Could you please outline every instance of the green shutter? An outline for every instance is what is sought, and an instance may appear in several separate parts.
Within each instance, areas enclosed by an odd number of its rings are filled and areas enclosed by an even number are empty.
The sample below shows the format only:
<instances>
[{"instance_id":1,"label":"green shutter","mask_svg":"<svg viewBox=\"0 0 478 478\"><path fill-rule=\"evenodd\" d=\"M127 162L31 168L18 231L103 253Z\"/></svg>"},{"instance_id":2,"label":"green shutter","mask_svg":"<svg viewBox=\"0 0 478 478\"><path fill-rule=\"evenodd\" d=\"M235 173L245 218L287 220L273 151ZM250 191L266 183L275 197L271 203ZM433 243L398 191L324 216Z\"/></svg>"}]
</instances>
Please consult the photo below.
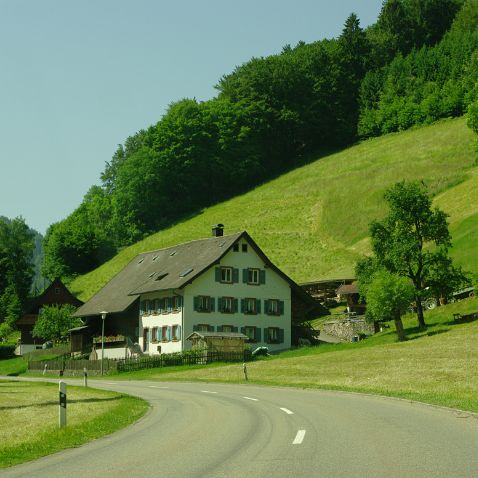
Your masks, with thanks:
<instances>
[{"instance_id":1,"label":"green shutter","mask_svg":"<svg viewBox=\"0 0 478 478\"><path fill-rule=\"evenodd\" d=\"M238 283L239 281L239 269L233 268L232 271L232 282L234 283Z\"/></svg>"},{"instance_id":2,"label":"green shutter","mask_svg":"<svg viewBox=\"0 0 478 478\"><path fill-rule=\"evenodd\" d=\"M259 279L260 284L265 284L266 280L266 271L264 270L260 270L259 273Z\"/></svg>"},{"instance_id":3,"label":"green shutter","mask_svg":"<svg viewBox=\"0 0 478 478\"><path fill-rule=\"evenodd\" d=\"M268 328L264 328L264 341L265 343L269 343L269 332Z\"/></svg>"},{"instance_id":4,"label":"green shutter","mask_svg":"<svg viewBox=\"0 0 478 478\"><path fill-rule=\"evenodd\" d=\"M221 332L223 331L223 327L224 326L220 325L218 326L217 327L217 332Z\"/></svg>"},{"instance_id":5,"label":"green shutter","mask_svg":"<svg viewBox=\"0 0 478 478\"><path fill-rule=\"evenodd\" d=\"M256 299L256 311L259 315L261 312L261 301L260 299Z\"/></svg>"},{"instance_id":6,"label":"green shutter","mask_svg":"<svg viewBox=\"0 0 478 478\"><path fill-rule=\"evenodd\" d=\"M284 315L284 301L279 301L279 313L280 315Z\"/></svg>"},{"instance_id":7,"label":"green shutter","mask_svg":"<svg viewBox=\"0 0 478 478\"><path fill-rule=\"evenodd\" d=\"M221 269L220 267L216 267L215 270L215 280L216 282L220 282L221 280Z\"/></svg>"},{"instance_id":8,"label":"green shutter","mask_svg":"<svg viewBox=\"0 0 478 478\"><path fill-rule=\"evenodd\" d=\"M284 329L279 329L278 337L279 341L279 343L284 343Z\"/></svg>"},{"instance_id":9,"label":"green shutter","mask_svg":"<svg viewBox=\"0 0 478 478\"><path fill-rule=\"evenodd\" d=\"M208 325L208 332L214 332L214 326L210 325Z\"/></svg>"},{"instance_id":10,"label":"green shutter","mask_svg":"<svg viewBox=\"0 0 478 478\"><path fill-rule=\"evenodd\" d=\"M194 297L193 302L194 300L194 311L198 311L199 307L199 297L195 296L197 297Z\"/></svg>"},{"instance_id":11,"label":"green shutter","mask_svg":"<svg viewBox=\"0 0 478 478\"><path fill-rule=\"evenodd\" d=\"M255 338L256 342L261 342L261 328L257 327L256 326L255 333Z\"/></svg>"},{"instance_id":12,"label":"green shutter","mask_svg":"<svg viewBox=\"0 0 478 478\"><path fill-rule=\"evenodd\" d=\"M222 297L219 297L218 300L218 310L219 312L223 312L223 301Z\"/></svg>"},{"instance_id":13,"label":"green shutter","mask_svg":"<svg viewBox=\"0 0 478 478\"><path fill-rule=\"evenodd\" d=\"M209 301L210 305L210 311L213 312L215 311L215 299L214 297L210 297Z\"/></svg>"},{"instance_id":14,"label":"green shutter","mask_svg":"<svg viewBox=\"0 0 478 478\"><path fill-rule=\"evenodd\" d=\"M264 300L264 312L265 314L269 314L269 300Z\"/></svg>"},{"instance_id":15,"label":"green shutter","mask_svg":"<svg viewBox=\"0 0 478 478\"><path fill-rule=\"evenodd\" d=\"M243 283L247 283L248 281L248 269L243 269L242 272L242 281Z\"/></svg>"},{"instance_id":16,"label":"green shutter","mask_svg":"<svg viewBox=\"0 0 478 478\"><path fill-rule=\"evenodd\" d=\"M232 330L232 332L237 333L238 331L238 327L234 327L233 325Z\"/></svg>"},{"instance_id":17,"label":"green shutter","mask_svg":"<svg viewBox=\"0 0 478 478\"><path fill-rule=\"evenodd\" d=\"M241 299L241 313L244 313L245 309L245 299Z\"/></svg>"},{"instance_id":18,"label":"green shutter","mask_svg":"<svg viewBox=\"0 0 478 478\"><path fill-rule=\"evenodd\" d=\"M241 330L241 333L245 335L245 327L241 327L240 332Z\"/></svg>"},{"instance_id":19,"label":"green shutter","mask_svg":"<svg viewBox=\"0 0 478 478\"><path fill-rule=\"evenodd\" d=\"M232 307L233 305L233 313L237 313L238 311L238 299L236 298L234 298L232 302L233 302Z\"/></svg>"},{"instance_id":20,"label":"green shutter","mask_svg":"<svg viewBox=\"0 0 478 478\"><path fill-rule=\"evenodd\" d=\"M198 325L193 325L193 332L198 331L199 327Z\"/></svg>"}]
</instances>

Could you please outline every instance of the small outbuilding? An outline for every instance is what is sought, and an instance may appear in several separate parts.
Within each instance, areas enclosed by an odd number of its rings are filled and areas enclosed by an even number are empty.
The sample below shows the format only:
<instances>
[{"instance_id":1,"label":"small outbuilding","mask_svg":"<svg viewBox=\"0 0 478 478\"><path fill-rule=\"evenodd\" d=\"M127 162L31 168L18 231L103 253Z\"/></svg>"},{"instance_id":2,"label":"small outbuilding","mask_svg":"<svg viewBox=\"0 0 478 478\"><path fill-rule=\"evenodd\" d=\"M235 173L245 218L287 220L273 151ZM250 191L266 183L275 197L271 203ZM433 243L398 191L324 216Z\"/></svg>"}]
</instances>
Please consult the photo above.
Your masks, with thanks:
<instances>
[{"instance_id":1,"label":"small outbuilding","mask_svg":"<svg viewBox=\"0 0 478 478\"><path fill-rule=\"evenodd\" d=\"M242 333L234 332L203 332L195 331L186 338L192 342L192 350L205 349L209 352L230 353L242 353L245 348L245 343L249 338L248 336Z\"/></svg>"}]
</instances>

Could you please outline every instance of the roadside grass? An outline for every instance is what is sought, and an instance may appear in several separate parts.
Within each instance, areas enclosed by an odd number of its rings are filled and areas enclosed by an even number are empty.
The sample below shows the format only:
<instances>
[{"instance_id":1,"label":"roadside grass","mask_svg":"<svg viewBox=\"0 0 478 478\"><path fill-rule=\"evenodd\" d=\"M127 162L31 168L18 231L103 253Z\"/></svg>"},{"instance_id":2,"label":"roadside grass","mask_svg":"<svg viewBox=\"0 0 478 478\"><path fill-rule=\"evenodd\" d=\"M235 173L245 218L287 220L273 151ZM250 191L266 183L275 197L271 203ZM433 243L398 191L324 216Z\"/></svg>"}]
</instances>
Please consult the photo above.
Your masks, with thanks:
<instances>
[{"instance_id":1,"label":"roadside grass","mask_svg":"<svg viewBox=\"0 0 478 478\"><path fill-rule=\"evenodd\" d=\"M466 126L466 117L438 122L432 125L368 140L334 154L327 155L264 184L245 194L204 210L121 251L117 256L94 271L76 279L69 286L83 300L87 300L139 253L201 238L207 237L210 225L226 220L226 233L247 230L276 265L298 282L327 278L353 276L353 267L358 257L369 251L368 226L371 221L383 217L386 209L383 199L384 190L399 180L423 180L437 196L436 203L449 214L452 231L455 226L460 236L467 236L468 224L463 222L478 205L478 168L474 165L475 157L473 132ZM457 243L454 252L459 262L468 268L460 249L470 247L470 243ZM470 263L478 273L478 262Z\"/></svg>"},{"instance_id":2,"label":"roadside grass","mask_svg":"<svg viewBox=\"0 0 478 478\"><path fill-rule=\"evenodd\" d=\"M58 385L49 383L41 383L6 381L0 381L0 417L2 425L0 429L0 469L44 456L68 448L75 447L120 429L140 418L148 410L148 404L144 400L115 392L68 386L67 425L64 429L58 429Z\"/></svg>"},{"instance_id":3,"label":"roadside grass","mask_svg":"<svg viewBox=\"0 0 478 478\"><path fill-rule=\"evenodd\" d=\"M15 376L23 374L27 371L27 362L21 357L14 357L16 358L4 359L0 359L0 376Z\"/></svg>"},{"instance_id":4,"label":"roadside grass","mask_svg":"<svg viewBox=\"0 0 478 478\"><path fill-rule=\"evenodd\" d=\"M478 311L478 298L471 298L426 312L427 330L420 330L417 326L416 316L409 314L403 318L408 338L407 342L399 343L392 323L390 328L358 343L325 344L314 347L303 347L263 359L248 363L248 383L275 386L285 386L353 391L397 397L478 412L478 346L478 320L470 323L453 323L453 313L459 312L465 314ZM244 383L242 364L215 365L205 367L178 367L174 370L154 369L118 374L115 379L141 379Z\"/></svg>"}]
</instances>

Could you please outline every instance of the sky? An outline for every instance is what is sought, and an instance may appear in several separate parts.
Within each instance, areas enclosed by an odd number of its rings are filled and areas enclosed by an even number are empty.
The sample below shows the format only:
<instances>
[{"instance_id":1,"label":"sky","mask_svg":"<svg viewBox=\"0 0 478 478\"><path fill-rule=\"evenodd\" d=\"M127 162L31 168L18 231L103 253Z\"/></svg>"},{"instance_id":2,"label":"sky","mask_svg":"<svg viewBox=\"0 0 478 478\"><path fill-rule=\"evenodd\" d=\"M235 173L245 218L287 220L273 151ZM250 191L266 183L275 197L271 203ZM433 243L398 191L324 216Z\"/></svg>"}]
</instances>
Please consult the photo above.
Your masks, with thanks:
<instances>
[{"instance_id":1,"label":"sky","mask_svg":"<svg viewBox=\"0 0 478 478\"><path fill-rule=\"evenodd\" d=\"M295 45L300 41L310 42L339 35L349 14L355 11L364 27L376 21L383 0L240 0L26 0L0 0L0 215L11 218L22 216L29 226L44 234L49 225L65 218L79 205L84 195L93 184L100 184L100 174L116 149L128 137L158 121L171 103L185 97L207 100L216 95L215 85L220 78L251 58L279 53L285 44Z\"/></svg>"}]
</instances>

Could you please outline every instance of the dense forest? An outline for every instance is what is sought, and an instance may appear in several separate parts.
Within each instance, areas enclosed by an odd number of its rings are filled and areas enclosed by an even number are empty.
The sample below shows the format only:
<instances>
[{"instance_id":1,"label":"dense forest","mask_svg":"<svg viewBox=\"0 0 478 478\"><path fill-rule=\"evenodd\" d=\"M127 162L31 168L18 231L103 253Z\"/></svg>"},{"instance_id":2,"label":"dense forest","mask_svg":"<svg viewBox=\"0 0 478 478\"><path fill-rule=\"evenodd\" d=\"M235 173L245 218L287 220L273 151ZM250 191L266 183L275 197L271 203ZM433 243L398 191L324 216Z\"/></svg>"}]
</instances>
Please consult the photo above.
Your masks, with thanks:
<instances>
[{"instance_id":1,"label":"dense forest","mask_svg":"<svg viewBox=\"0 0 478 478\"><path fill-rule=\"evenodd\" d=\"M355 13L348 17L339 38L283 47L281 53L263 58L254 58L218 80L216 97L206 102L184 99L171 104L164 115L156 124L129 137L118 148L102 173L100 185L91 187L78 208L64 220L49 227L45 238L43 271L46 276L66 278L92 270L111 257L121 248L197 212L202 208L247 190L262 182L304 163L324 151L343 147L361 139L436 121L441 118L462 115L478 98L478 0L386 0L375 24L363 30Z\"/></svg>"}]
</instances>

